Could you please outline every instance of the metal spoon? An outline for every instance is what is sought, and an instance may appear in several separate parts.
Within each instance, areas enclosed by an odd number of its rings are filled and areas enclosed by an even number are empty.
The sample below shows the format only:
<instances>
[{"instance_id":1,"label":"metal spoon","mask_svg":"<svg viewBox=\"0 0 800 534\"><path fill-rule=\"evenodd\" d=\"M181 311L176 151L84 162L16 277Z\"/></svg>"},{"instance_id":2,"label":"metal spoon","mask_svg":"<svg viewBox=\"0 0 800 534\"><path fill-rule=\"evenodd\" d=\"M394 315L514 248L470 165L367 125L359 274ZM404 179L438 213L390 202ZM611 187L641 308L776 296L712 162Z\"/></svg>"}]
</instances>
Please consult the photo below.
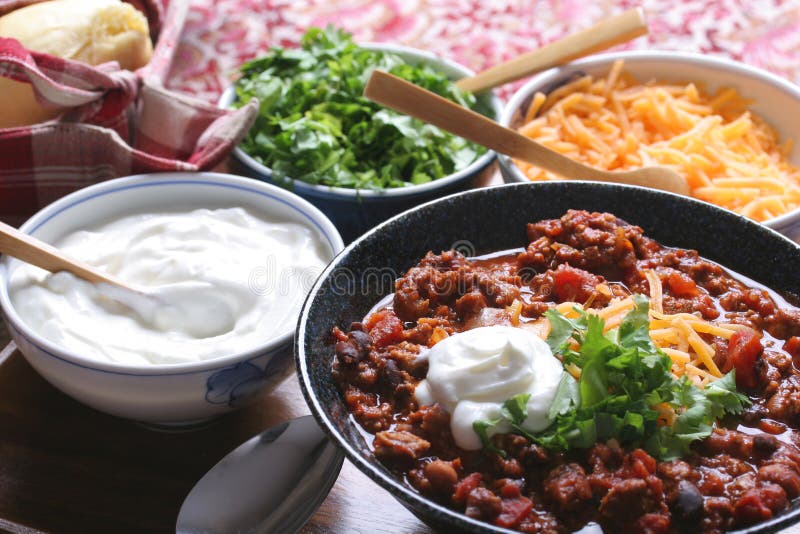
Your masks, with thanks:
<instances>
[{"instance_id":1,"label":"metal spoon","mask_svg":"<svg viewBox=\"0 0 800 534\"><path fill-rule=\"evenodd\" d=\"M546 147L486 117L411 83L385 72L374 70L364 90L364 96L373 101L431 124L449 132L506 155L526 161L544 169L571 179L620 183L654 188L688 196L690 191L685 178L671 169L664 167L646 167L625 171L606 171L585 165Z\"/></svg>"},{"instance_id":2,"label":"metal spoon","mask_svg":"<svg viewBox=\"0 0 800 534\"><path fill-rule=\"evenodd\" d=\"M194 486L184 501L177 519L177 534L209 534L283 532L290 533L299 530L322 502L335 482L341 469L344 457L343 452L329 441L312 416L304 416L273 427L247 441L221 460Z\"/></svg>"}]
</instances>

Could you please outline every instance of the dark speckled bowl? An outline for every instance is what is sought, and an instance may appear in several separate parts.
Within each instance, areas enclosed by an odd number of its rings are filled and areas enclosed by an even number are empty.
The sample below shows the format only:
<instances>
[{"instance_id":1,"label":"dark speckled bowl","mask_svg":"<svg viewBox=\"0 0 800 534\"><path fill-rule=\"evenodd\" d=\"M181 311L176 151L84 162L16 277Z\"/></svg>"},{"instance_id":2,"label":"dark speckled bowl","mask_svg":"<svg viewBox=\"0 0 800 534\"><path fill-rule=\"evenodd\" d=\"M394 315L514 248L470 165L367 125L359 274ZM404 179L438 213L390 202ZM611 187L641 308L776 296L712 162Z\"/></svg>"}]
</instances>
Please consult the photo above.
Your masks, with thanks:
<instances>
[{"instance_id":1,"label":"dark speckled bowl","mask_svg":"<svg viewBox=\"0 0 800 534\"><path fill-rule=\"evenodd\" d=\"M346 329L352 321L360 321L379 300L393 291L392 280L403 273L430 250L437 252L455 247L466 253L480 254L526 245L525 223L560 216L570 208L612 212L628 222L641 226L647 234L665 245L696 249L702 255L782 293L797 292L800 288L800 247L774 231L725 210L691 199L657 191L617 185L582 182L554 182L510 185L464 192L422 205L393 218L364 235L344 250L328 267L316 282L303 308L295 339L295 352L299 377L306 400L324 430L343 448L349 460L426 522L450 530L477 532L505 532L445 508L421 496L377 461L352 419L330 376L330 369L334 354L329 333L334 324ZM800 521L800 504L795 502L790 511L772 520L741 532L772 532Z\"/></svg>"}]
</instances>

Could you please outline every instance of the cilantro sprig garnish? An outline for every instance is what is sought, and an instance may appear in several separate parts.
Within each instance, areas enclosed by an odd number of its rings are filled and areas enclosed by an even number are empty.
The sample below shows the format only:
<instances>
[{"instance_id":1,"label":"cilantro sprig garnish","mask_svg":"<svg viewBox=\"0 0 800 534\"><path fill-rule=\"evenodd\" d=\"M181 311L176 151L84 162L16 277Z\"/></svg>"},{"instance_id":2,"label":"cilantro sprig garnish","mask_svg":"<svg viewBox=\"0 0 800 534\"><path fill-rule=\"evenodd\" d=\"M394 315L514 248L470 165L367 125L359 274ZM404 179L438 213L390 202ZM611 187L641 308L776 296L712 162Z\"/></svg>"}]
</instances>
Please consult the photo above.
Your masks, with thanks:
<instances>
[{"instance_id":1,"label":"cilantro sprig garnish","mask_svg":"<svg viewBox=\"0 0 800 534\"><path fill-rule=\"evenodd\" d=\"M502 422L509 422L512 430L549 449L560 451L589 447L612 438L625 445L641 446L654 456L663 460L675 459L688 453L691 444L710 435L714 421L728 414L739 414L750 402L747 397L737 392L733 371L702 389L690 382L688 377L676 378L670 371L672 363L669 357L652 343L649 334L648 300L644 296L634 295L635 308L626 315L619 327L604 333L604 321L597 316L576 308L579 313L578 319L569 319L554 309L545 313L552 326L547 342L555 354L563 359L565 366L573 364L581 370L579 381L565 372L550 411L551 425L541 433L531 434L521 427L527 414L524 407L528 395L519 395L506 402L500 417L492 421L478 421L473 425L484 443L490 445L488 430ZM657 406L666 407L675 412L670 424L660 424Z\"/></svg>"},{"instance_id":2,"label":"cilantro sprig garnish","mask_svg":"<svg viewBox=\"0 0 800 534\"><path fill-rule=\"evenodd\" d=\"M380 106L362 97L364 86L373 69L384 70L467 107L480 111L475 97L459 90L445 74L424 63L411 65L396 54L362 48L356 45L349 34L331 27L324 30L312 28L304 36L299 49L273 48L264 56L241 66L242 78L236 83L237 105L242 105L255 96L261 104L256 122L240 145L243 150L258 161L272 169L275 181L293 178L314 184L363 189L393 188L425 183L448 175L466 167L484 153L485 149L437 128Z\"/></svg>"},{"instance_id":3,"label":"cilantro sprig garnish","mask_svg":"<svg viewBox=\"0 0 800 534\"><path fill-rule=\"evenodd\" d=\"M511 428L520 434L527 435L527 431L522 428L521 424L527 417L527 403L530 398L530 394L518 394L504 402L498 417L488 420L479 420L473 422L473 429L478 435L485 450L496 453L503 457L507 456L505 451L497 448L493 445L488 434L489 429L499 424L504 421L510 424Z\"/></svg>"}]
</instances>

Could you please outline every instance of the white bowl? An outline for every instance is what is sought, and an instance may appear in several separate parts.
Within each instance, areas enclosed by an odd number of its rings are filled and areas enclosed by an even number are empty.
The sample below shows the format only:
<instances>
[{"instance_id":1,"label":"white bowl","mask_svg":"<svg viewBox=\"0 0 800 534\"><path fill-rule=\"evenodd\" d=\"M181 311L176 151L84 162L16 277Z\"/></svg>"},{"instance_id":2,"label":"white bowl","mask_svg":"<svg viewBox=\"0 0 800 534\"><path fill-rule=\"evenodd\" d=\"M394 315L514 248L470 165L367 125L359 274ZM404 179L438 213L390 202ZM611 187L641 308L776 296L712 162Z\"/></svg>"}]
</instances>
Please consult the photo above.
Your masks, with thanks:
<instances>
[{"instance_id":1,"label":"white bowl","mask_svg":"<svg viewBox=\"0 0 800 534\"><path fill-rule=\"evenodd\" d=\"M272 170L256 160L237 146L233 151L232 163L237 171L251 177L285 186L288 182L292 190L318 207L332 220L348 242L383 221L396 214L420 204L448 194L472 188L484 178L484 174L493 172L492 164L495 158L495 152L488 150L464 169L444 177L422 184L376 191L311 184L291 178L280 182L272 182ZM454 80L474 75L473 71L462 65L426 51L403 46L380 43L358 43L363 48L397 54L410 64L427 63ZM502 111L502 103L493 91L486 91L475 96L484 108L492 111L490 118L498 120ZM235 87L229 87L220 98L219 107L229 108L236 98Z\"/></svg>"},{"instance_id":2,"label":"white bowl","mask_svg":"<svg viewBox=\"0 0 800 534\"><path fill-rule=\"evenodd\" d=\"M12 337L27 360L50 383L73 398L102 412L143 422L162 425L188 424L226 413L255 398L258 393L275 386L293 371L292 344L294 327L253 349L202 362L142 366L99 361L56 345L29 328L20 318L9 299L8 286L10 274L22 263L4 256L0 264L0 306ZM47 206L22 225L21 230L46 242L52 242L69 233L115 218L139 212L199 208L245 207L256 213L264 213L310 226L327 245L330 260L343 249L343 242L334 226L319 210L297 196L280 188L249 179L214 173L165 173L134 176L111 180L79 190Z\"/></svg>"},{"instance_id":3,"label":"white bowl","mask_svg":"<svg viewBox=\"0 0 800 534\"><path fill-rule=\"evenodd\" d=\"M548 93L580 73L601 76L605 75L616 60L624 59L624 70L631 73L642 83L650 79L677 82L701 81L707 90L713 91L720 87L733 87L746 98L753 100L750 109L775 129L782 141L790 138L795 141L790 157L791 163L800 164L800 87L766 71L735 61L704 55L680 52L650 51L629 51L597 55L549 70L533 78L515 93L505 108L501 118L501 124L514 128L521 126L533 95L537 92ZM800 240L800 208L762 223L794 240ZM529 182L526 177L508 156L499 155L502 175L507 182Z\"/></svg>"}]
</instances>

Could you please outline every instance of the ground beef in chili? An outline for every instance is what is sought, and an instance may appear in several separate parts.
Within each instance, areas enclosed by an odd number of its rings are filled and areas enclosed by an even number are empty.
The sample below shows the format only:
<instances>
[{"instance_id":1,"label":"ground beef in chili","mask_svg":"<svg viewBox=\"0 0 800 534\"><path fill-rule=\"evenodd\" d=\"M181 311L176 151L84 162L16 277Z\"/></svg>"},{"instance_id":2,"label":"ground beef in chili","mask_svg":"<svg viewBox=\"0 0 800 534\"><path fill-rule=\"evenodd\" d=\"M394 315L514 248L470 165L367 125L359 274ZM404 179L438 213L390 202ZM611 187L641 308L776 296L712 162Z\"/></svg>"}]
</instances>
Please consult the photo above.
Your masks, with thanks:
<instances>
[{"instance_id":1,"label":"ground beef in chili","mask_svg":"<svg viewBox=\"0 0 800 534\"><path fill-rule=\"evenodd\" d=\"M469 259L454 251L429 254L397 281L392 303L344 331L334 327L336 357L332 373L353 416L372 435L375 456L427 497L479 520L525 532L571 532L593 521L609 532L722 532L764 521L785 510L800 491L800 311L790 306L779 307L766 289L749 287L716 264L703 259L695 251L664 247L611 214L571 211L562 217L527 225L528 244L521 250L484 259ZM737 371L737 384L754 402L738 421L725 420L685 458L661 463L642 450L623 448L613 441L596 444L592 449L553 454L517 434L496 435L492 439L506 457L485 451L464 451L455 445L449 426L449 414L438 405L422 406L415 401L414 387L427 373L427 364L417 356L443 336L479 326L512 323L510 304L521 301L521 320L535 320L556 303L574 299L590 307L603 307L612 296L650 292L644 271L652 268L662 280L665 313L698 313L707 320L743 324L752 327L728 341L707 336L720 369ZM596 287L603 281L609 291L599 292Z\"/></svg>"}]
</instances>

